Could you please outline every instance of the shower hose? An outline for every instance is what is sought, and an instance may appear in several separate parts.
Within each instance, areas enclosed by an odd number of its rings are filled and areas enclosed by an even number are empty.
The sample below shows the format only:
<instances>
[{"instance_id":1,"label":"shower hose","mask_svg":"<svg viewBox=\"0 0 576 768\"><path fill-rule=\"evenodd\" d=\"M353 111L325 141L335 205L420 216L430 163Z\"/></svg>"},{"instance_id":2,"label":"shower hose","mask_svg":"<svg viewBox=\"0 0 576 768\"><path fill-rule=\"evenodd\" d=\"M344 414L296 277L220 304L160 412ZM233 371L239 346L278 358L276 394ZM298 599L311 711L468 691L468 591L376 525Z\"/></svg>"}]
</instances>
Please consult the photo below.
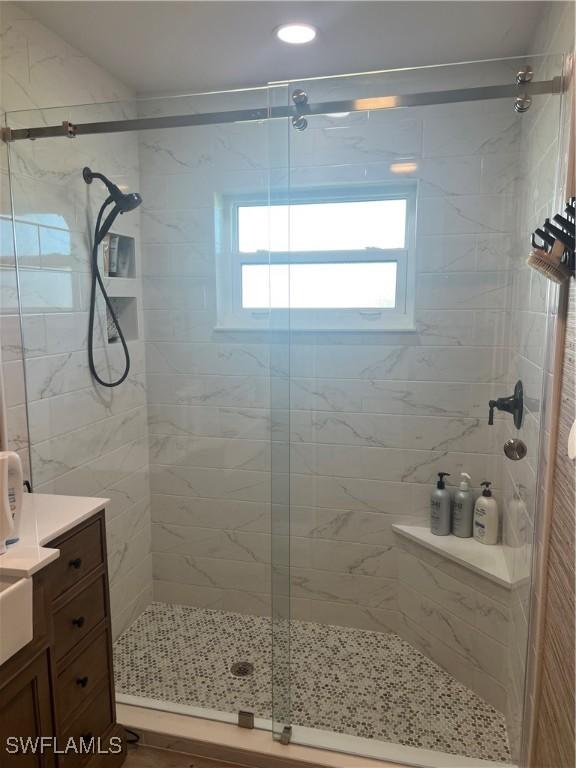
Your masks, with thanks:
<instances>
[{"instance_id":1,"label":"shower hose","mask_svg":"<svg viewBox=\"0 0 576 768\"><path fill-rule=\"evenodd\" d=\"M125 381L130 369L130 357L128 347L114 308L104 285L98 263L98 249L121 210L116 204L102 225L102 221L106 208L114 201L112 196L109 196L100 208L96 222L91 257L91 282L88 337L88 357L89 367L92 377L102 386L110 388L117 387ZM113 321L123 348L125 359L125 367L119 378L113 381L104 381L97 372L94 360L94 333L96 309L96 295L98 285L104 298L107 309Z\"/></svg>"}]
</instances>

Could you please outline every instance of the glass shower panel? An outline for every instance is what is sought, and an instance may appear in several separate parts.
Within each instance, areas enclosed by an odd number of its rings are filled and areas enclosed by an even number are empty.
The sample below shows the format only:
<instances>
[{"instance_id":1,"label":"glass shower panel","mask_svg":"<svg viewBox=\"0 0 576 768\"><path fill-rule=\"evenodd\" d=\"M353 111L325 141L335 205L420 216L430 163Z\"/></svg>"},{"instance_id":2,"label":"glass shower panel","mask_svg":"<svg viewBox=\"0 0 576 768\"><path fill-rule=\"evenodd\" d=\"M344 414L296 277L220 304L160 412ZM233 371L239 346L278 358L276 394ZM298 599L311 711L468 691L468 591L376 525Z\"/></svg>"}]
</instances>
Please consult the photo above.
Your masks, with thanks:
<instances>
[{"instance_id":1,"label":"glass shower panel","mask_svg":"<svg viewBox=\"0 0 576 768\"><path fill-rule=\"evenodd\" d=\"M290 301L290 674L288 702L295 741L408 762L425 760L482 759L506 762L517 758L528 621L531 533L538 470L537 459L548 303L547 282L524 265L531 232L547 214L554 197L542 192L538 206L525 206L535 179L552 189L557 166L560 95L535 95L526 115L514 111L515 95L490 99L484 87L513 85L518 72L530 64L535 82L561 76L563 62L558 58L496 61L288 83L284 105L303 105L289 129L289 170L285 193L291 207L287 253L271 254L271 263L284 265ZM491 481L504 523L500 545L489 549L476 541L429 535L429 498L439 472L449 472L449 492L458 487L461 472L470 473L476 497L482 481ZM526 389L526 416L519 436L509 416L499 412L492 427L488 423L488 400L509 395L520 377ZM348 224L342 246L331 237L345 218L324 226L322 205L374 203ZM420 105L402 109L358 111L359 99L416 95ZM388 302L357 302L367 263L373 271L372 291L388 290ZM515 463L503 457L503 443L515 435L529 444L529 459ZM309 284L305 306L293 299L302 265L316 268L317 282ZM307 104L339 102L342 109L330 114L309 114ZM375 202L400 201L406 215L387 217ZM334 264L346 265L349 288L342 299ZM549 177L533 153L543 135ZM539 326L537 359L532 359L532 320ZM325 297L338 291L338 305L328 306ZM491 564L477 569L476 556ZM394 267L391 288L385 270ZM312 243L314 248L298 249L297 243ZM453 101L445 92L459 91Z\"/></svg>"},{"instance_id":2,"label":"glass shower panel","mask_svg":"<svg viewBox=\"0 0 576 768\"><path fill-rule=\"evenodd\" d=\"M115 640L115 669L118 700L236 722L240 711L252 713L263 728L271 719L271 523L270 372L272 351L268 312L255 312L255 328L246 328L240 285L242 254L238 246L237 209L247 199L269 203L269 163L266 121L251 121L21 141L10 145L21 286L34 490L38 492L106 497L112 620ZM96 214L107 193L102 182L84 183L82 167L103 173L124 192L139 192L144 200L139 208L117 218L99 254L100 269L127 341L131 360L129 377L116 389L95 386L88 371L86 350L90 288L90 247ZM8 121L12 128L157 117L267 108L267 90L139 101L12 114ZM103 379L117 378L125 363L121 344L99 293L96 311L95 362ZM274 451L275 476L289 478L280 452ZM268 263L267 249L258 251L258 261ZM285 388L286 371L278 364ZM119 253L113 268L111 252Z\"/></svg>"},{"instance_id":3,"label":"glass shower panel","mask_svg":"<svg viewBox=\"0 0 576 768\"><path fill-rule=\"evenodd\" d=\"M137 330L142 328L141 305L126 333L132 353L132 372L125 385L117 390L94 389L87 365L87 338L89 301L90 245L97 210L107 195L100 181L88 187L81 176L84 165L107 174L125 190L139 190L137 134L120 134L78 139L55 138L9 143L11 180L19 280L31 453L31 478L35 492L104 496L119 482L147 460L144 444L138 454L135 448L145 431L144 348ZM7 122L11 128L57 125L73 117L77 122L116 119L135 114L134 104L107 104L95 106L20 112L7 114ZM95 355L99 373L110 380L122 372L123 358L119 344L107 343L105 309L99 300L96 314ZM140 210L119 218L113 231L136 243L140 220ZM136 279L106 278L112 296L135 295ZM126 289L114 292L114 279ZM140 255L138 251L138 277L140 273Z\"/></svg>"},{"instance_id":4,"label":"glass shower panel","mask_svg":"<svg viewBox=\"0 0 576 768\"><path fill-rule=\"evenodd\" d=\"M15 233L13 222L7 145L3 143L0 149L0 336L2 352L0 356L0 451L14 451L19 454L22 465L24 481L30 479L30 464L28 430L24 386L22 342L19 309L17 270L14 239ZM1 120L4 128L5 114Z\"/></svg>"}]
</instances>

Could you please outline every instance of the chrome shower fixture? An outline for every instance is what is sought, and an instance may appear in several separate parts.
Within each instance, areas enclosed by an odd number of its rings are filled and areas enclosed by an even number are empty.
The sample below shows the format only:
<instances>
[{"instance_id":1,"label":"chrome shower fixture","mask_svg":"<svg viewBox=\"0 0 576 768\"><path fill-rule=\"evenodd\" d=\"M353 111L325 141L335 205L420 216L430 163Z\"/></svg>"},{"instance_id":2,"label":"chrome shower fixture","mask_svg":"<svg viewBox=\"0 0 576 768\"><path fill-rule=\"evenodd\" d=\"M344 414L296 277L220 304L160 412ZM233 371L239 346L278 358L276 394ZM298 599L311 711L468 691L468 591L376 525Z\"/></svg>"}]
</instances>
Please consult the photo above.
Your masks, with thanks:
<instances>
[{"instance_id":1,"label":"chrome shower fixture","mask_svg":"<svg viewBox=\"0 0 576 768\"><path fill-rule=\"evenodd\" d=\"M516 85L520 86L520 85L531 82L533 79L533 72L532 68L528 65L527 65L517 73L516 78Z\"/></svg>"},{"instance_id":2,"label":"chrome shower fixture","mask_svg":"<svg viewBox=\"0 0 576 768\"><path fill-rule=\"evenodd\" d=\"M298 112L298 115L292 117L291 123L294 128L299 131L303 131L308 127L308 122L304 115L308 110L308 96L306 92L300 89L295 89L292 94L292 100Z\"/></svg>"},{"instance_id":3,"label":"chrome shower fixture","mask_svg":"<svg viewBox=\"0 0 576 768\"><path fill-rule=\"evenodd\" d=\"M514 109L517 113L522 114L528 111L532 103L532 99L528 94L524 93L519 95L515 98L514 105ZM518 87L532 82L533 78L533 70L528 64L523 69L518 72L515 79L515 82Z\"/></svg>"},{"instance_id":4,"label":"chrome shower fixture","mask_svg":"<svg viewBox=\"0 0 576 768\"><path fill-rule=\"evenodd\" d=\"M526 95L516 96L514 104L514 109L517 113L521 114L526 112L530 107L532 103L532 98Z\"/></svg>"}]
</instances>

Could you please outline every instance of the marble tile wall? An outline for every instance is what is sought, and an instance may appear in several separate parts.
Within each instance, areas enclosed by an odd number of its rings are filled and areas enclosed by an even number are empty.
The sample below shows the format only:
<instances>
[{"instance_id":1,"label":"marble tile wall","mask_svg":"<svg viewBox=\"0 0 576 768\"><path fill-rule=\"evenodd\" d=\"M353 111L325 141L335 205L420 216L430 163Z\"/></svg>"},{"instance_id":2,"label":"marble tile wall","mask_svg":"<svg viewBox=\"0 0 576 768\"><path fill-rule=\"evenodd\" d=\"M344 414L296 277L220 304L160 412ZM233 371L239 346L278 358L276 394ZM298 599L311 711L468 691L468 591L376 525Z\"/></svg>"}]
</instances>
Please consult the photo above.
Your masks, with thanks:
<instances>
[{"instance_id":1,"label":"marble tile wall","mask_svg":"<svg viewBox=\"0 0 576 768\"><path fill-rule=\"evenodd\" d=\"M214 218L218 195L267 189L268 169L267 129L264 123L234 126L150 131L140 136L140 165L144 203L142 211L144 298L152 502L152 539L155 599L260 614L268 614L270 591L270 420L269 385L270 345L264 336L215 332L216 308ZM239 108L239 102L231 97L217 105L212 97L185 106L192 111ZM266 93L246 98L254 104L266 99Z\"/></svg>"},{"instance_id":2,"label":"marble tile wall","mask_svg":"<svg viewBox=\"0 0 576 768\"><path fill-rule=\"evenodd\" d=\"M501 712L506 712L508 680L507 658L510 635L510 590L413 542L398 537L398 554L399 604L402 613L399 632L403 637Z\"/></svg>"},{"instance_id":3,"label":"marble tile wall","mask_svg":"<svg viewBox=\"0 0 576 768\"><path fill-rule=\"evenodd\" d=\"M514 255L520 120L507 103L493 102L400 112L311 118L305 133L290 132L290 186L296 188L399 182L390 165L397 160L415 161L418 169L405 179L418 185L417 275L415 331L406 333L292 333L290 361L291 514L293 614L296 618L375 629L396 629L404 620L398 588L398 551L391 525L398 522L428 523L428 498L437 471L470 471L476 484L488 477L501 490L501 420L492 428L487 427L487 401L507 387L508 353L502 335L507 322L505 299ZM254 333L216 331L214 214L222 196L267 190L269 164L274 165L274 184L288 183L286 141L261 123L142 134L140 148L143 195L144 288L152 491L154 597L213 608L265 613L269 611L270 520L267 511L270 495L270 382L287 376L287 369L272 363L277 339ZM273 413L272 433L282 443L282 413ZM210 111L209 105L194 104L199 111Z\"/></svg>"},{"instance_id":4,"label":"marble tile wall","mask_svg":"<svg viewBox=\"0 0 576 768\"><path fill-rule=\"evenodd\" d=\"M128 625L150 601L151 593L150 516L144 350L142 341L131 342L132 371L127 381L118 389L105 391L94 385L88 372L86 346L88 318L90 236L97 207L104 198L95 183L89 190L80 177L83 165L90 165L132 189L139 189L137 137L127 135L70 142L64 138L10 145L15 220L29 415L32 477L35 491L108 497L108 549L111 585L111 602L115 635ZM72 110L76 118L100 119L130 113L129 90L29 15L22 6L2 2L0 35L2 70L1 108L9 112L11 126L52 122L57 123L71 115L66 111L47 107L125 100L116 106ZM2 344L11 444L27 452L24 385L11 238L11 226L4 217L0 222L2 241ZM117 375L123 364L118 346L108 345L103 336L103 306L99 303L95 358L104 377ZM114 231L139 237L139 212L119 219ZM10 215L7 195L3 195L1 215ZM1 181L5 190L7 165L3 160ZM12 110L31 110L15 114Z\"/></svg>"}]
</instances>

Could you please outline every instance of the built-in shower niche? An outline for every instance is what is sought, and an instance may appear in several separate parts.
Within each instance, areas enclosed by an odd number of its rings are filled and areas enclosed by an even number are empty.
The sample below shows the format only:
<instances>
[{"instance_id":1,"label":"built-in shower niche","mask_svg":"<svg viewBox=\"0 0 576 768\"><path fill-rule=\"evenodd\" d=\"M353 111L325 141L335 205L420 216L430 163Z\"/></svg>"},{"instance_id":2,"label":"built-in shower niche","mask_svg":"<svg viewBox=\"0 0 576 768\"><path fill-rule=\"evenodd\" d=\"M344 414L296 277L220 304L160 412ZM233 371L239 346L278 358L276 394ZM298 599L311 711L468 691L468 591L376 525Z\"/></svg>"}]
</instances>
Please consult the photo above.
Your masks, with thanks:
<instances>
[{"instance_id":1,"label":"built-in shower niche","mask_svg":"<svg viewBox=\"0 0 576 768\"><path fill-rule=\"evenodd\" d=\"M111 297L110 300L126 341L133 341L139 339L138 328L138 310L136 297ZM107 307L107 335L108 343L116 343L120 341L117 329L109 309Z\"/></svg>"},{"instance_id":2,"label":"built-in shower niche","mask_svg":"<svg viewBox=\"0 0 576 768\"><path fill-rule=\"evenodd\" d=\"M139 339L138 308L138 289L136 277L136 242L134 237L111 232L104 239L102 245L102 271L112 306L126 340L133 341ZM119 334L108 307L107 311L107 339L110 344L120 342Z\"/></svg>"},{"instance_id":3,"label":"built-in shower niche","mask_svg":"<svg viewBox=\"0 0 576 768\"><path fill-rule=\"evenodd\" d=\"M112 233L109 233L105 238L102 244L102 254L103 276L114 278L135 278L136 274L135 265L135 239L129 236Z\"/></svg>"}]
</instances>

